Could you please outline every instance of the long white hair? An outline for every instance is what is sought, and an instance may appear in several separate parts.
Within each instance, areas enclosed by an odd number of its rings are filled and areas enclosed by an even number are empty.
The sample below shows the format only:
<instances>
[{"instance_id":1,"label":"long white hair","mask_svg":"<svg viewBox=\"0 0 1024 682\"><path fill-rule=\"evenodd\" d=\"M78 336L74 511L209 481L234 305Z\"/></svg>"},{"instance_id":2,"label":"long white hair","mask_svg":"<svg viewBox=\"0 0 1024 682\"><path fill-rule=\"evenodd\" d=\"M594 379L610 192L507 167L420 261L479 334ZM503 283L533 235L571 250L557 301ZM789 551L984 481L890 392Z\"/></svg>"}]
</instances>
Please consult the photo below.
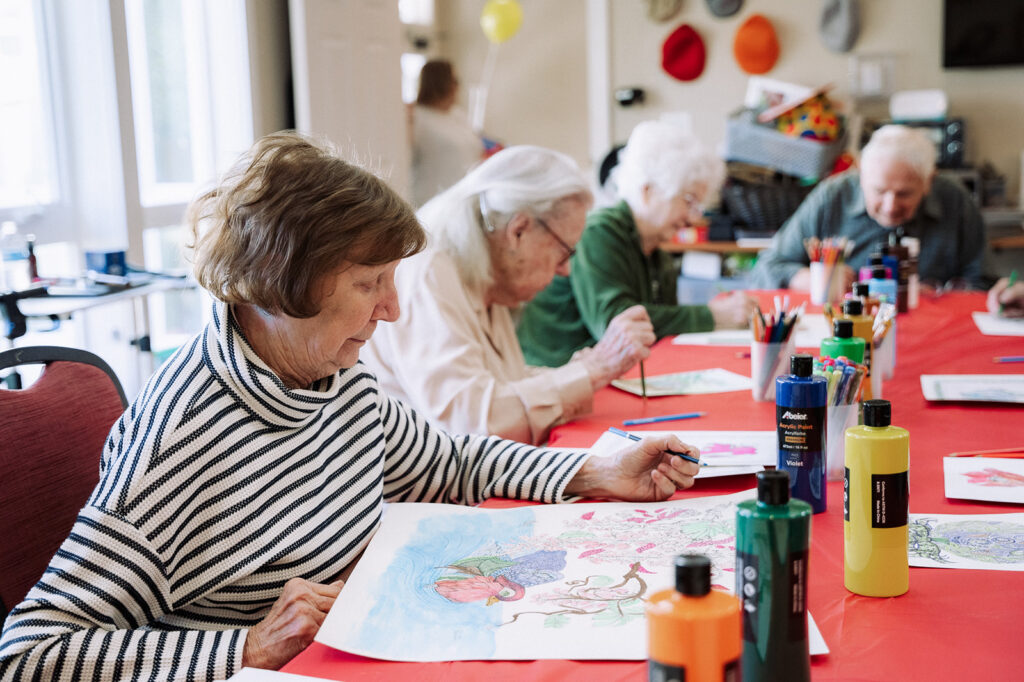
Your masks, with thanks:
<instances>
[{"instance_id":1,"label":"long white hair","mask_svg":"<svg viewBox=\"0 0 1024 682\"><path fill-rule=\"evenodd\" d=\"M572 158L560 152L536 146L523 145L510 147L495 154L471 170L462 180L429 201L416 214L427 231L431 247L447 252L456 263L463 283L470 290L485 291L494 281L486 232L505 228L514 215L521 212L537 215L549 214L560 201L572 199L581 201L589 207L593 199L587 179Z\"/></svg>"}]
</instances>

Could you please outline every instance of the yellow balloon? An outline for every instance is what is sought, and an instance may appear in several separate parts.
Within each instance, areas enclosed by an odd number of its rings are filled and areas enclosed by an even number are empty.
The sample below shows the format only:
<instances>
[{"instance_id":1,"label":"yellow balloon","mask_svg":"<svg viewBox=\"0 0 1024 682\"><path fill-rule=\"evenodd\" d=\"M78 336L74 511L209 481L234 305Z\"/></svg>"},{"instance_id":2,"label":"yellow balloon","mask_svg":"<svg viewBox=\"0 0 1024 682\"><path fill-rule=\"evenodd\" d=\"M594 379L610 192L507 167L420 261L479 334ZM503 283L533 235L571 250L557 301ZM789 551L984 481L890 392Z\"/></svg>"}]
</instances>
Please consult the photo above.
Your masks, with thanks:
<instances>
[{"instance_id":1,"label":"yellow balloon","mask_svg":"<svg viewBox=\"0 0 1024 682\"><path fill-rule=\"evenodd\" d=\"M480 21L483 32L491 43L498 44L506 41L517 33L522 23L522 8L517 0L488 0L482 11Z\"/></svg>"}]
</instances>

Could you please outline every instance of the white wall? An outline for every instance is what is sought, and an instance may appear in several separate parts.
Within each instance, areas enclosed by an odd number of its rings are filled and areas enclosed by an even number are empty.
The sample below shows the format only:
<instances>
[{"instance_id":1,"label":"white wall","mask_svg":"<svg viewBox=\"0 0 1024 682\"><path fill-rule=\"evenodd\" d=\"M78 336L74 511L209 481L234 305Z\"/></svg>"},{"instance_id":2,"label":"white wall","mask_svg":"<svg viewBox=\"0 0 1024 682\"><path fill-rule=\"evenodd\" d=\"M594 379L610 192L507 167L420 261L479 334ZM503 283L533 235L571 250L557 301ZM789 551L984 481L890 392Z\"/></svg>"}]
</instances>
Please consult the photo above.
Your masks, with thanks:
<instances>
[{"instance_id":1,"label":"white wall","mask_svg":"<svg viewBox=\"0 0 1024 682\"><path fill-rule=\"evenodd\" d=\"M820 0L748 0L735 16L723 19L712 16L703 0L684 0L682 10L667 24L657 24L646 17L646 3L638 0L589 0L607 5L610 21L611 87L638 86L647 90L647 103L626 110L610 102L613 139L623 142L635 123L670 111L685 110L693 113L695 133L716 146L724 137L726 116L741 104L748 76L740 70L731 53L736 28L751 14L761 12L773 22L781 45L781 57L767 76L808 85L835 83L834 97L850 105L847 73L850 54L890 53L895 57L895 89L942 88L949 94L950 115L967 119L967 159L975 164L988 159L1008 180L1008 193L1015 198L1020 184L1021 153L1024 148L1024 68L941 69L942 0L861 0L862 30L852 52L841 56L825 49L818 36ZM488 109L487 131L507 143L537 143L557 148L587 162L586 38L586 0L520 0L525 18L520 33L501 46ZM478 25L483 0L438 0L443 54L453 59L464 83L479 80L488 44ZM705 72L695 81L686 83L670 78L660 67L661 43L678 24L691 23L706 41L707 57ZM886 107L875 104L866 114L884 114Z\"/></svg>"}]
</instances>

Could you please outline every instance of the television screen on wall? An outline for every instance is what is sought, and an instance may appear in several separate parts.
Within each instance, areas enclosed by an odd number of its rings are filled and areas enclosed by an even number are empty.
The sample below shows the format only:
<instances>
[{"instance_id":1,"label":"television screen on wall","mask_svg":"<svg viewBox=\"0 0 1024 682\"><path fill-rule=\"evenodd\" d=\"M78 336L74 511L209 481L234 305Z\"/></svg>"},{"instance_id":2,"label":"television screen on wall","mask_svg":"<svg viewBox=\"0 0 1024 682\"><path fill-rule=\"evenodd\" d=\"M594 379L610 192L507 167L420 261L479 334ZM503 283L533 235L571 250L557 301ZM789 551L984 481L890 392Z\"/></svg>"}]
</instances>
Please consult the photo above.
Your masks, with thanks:
<instances>
[{"instance_id":1,"label":"television screen on wall","mask_svg":"<svg viewBox=\"0 0 1024 682\"><path fill-rule=\"evenodd\" d=\"M974 67L1024 65L1024 0L944 0L943 67Z\"/></svg>"}]
</instances>

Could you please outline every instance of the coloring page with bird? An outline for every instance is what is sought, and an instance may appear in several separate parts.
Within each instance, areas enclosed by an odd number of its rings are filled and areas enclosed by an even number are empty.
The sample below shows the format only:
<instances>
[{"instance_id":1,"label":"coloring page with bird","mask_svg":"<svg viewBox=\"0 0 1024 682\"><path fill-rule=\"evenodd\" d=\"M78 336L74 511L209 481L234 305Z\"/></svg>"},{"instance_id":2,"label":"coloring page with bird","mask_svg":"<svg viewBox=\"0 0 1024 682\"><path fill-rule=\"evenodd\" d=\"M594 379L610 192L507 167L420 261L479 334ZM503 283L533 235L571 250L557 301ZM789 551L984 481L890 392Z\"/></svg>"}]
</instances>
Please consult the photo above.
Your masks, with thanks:
<instances>
[{"instance_id":1,"label":"coloring page with bird","mask_svg":"<svg viewBox=\"0 0 1024 682\"><path fill-rule=\"evenodd\" d=\"M711 557L713 587L730 592L734 591L736 504L757 495L754 490L734 494L651 503L594 503L570 505L536 505L504 509L483 509L441 504L405 503L389 504L378 529L315 638L333 648L375 658L406 661L560 659L604 659L641 660L646 658L645 602L654 592L673 586L673 558L680 553L699 552Z\"/></svg>"}]
</instances>

